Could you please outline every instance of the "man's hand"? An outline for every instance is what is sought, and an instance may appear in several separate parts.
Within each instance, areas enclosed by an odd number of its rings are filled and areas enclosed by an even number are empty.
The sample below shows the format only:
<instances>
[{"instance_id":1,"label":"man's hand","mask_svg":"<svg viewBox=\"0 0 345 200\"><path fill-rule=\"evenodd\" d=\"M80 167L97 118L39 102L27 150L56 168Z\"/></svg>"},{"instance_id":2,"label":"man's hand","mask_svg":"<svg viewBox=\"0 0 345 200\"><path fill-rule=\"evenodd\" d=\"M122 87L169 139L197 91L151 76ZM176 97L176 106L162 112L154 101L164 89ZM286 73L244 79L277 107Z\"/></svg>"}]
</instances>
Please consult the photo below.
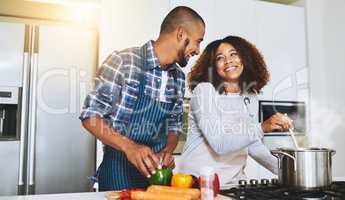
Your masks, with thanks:
<instances>
[{"instance_id":1,"label":"man's hand","mask_svg":"<svg viewBox=\"0 0 345 200\"><path fill-rule=\"evenodd\" d=\"M143 145L135 144L137 143L132 142L129 146L128 144L126 148L124 151L126 155L128 160L140 171L140 173L149 178L151 175L155 173L157 169L161 168L159 161L159 159L155 153L148 147Z\"/></svg>"},{"instance_id":2,"label":"man's hand","mask_svg":"<svg viewBox=\"0 0 345 200\"><path fill-rule=\"evenodd\" d=\"M175 163L174 158L170 152L163 150L162 151L156 154L159 159L162 159L162 168L164 165L164 167L172 169L175 168Z\"/></svg>"}]
</instances>

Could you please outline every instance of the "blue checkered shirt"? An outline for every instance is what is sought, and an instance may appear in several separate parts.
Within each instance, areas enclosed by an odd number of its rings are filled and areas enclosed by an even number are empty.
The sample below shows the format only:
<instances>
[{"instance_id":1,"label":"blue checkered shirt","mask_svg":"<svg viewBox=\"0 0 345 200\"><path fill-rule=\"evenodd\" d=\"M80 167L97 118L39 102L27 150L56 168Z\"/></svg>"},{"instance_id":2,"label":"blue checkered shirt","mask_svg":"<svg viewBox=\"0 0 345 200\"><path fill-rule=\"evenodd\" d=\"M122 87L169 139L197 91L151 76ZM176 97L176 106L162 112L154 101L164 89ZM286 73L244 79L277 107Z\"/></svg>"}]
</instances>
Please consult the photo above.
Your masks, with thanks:
<instances>
[{"instance_id":1,"label":"blue checkered shirt","mask_svg":"<svg viewBox=\"0 0 345 200\"><path fill-rule=\"evenodd\" d=\"M141 47L136 47L127 49L120 51L115 51L106 59L97 72L95 80L95 88L86 97L80 117L81 120L93 117L100 117L106 120L117 131L122 134L125 134L125 130L126 124L131 116L134 107L138 99L139 91L139 86L141 82L145 82L144 93L159 102L162 72L159 61L154 52L153 45L153 41L149 41ZM173 110L169 112L166 122L168 132L181 133L182 129L183 100L185 89L185 76L182 70L175 64L168 66L168 79L166 88L164 94L167 102L174 103Z\"/></svg>"}]
</instances>

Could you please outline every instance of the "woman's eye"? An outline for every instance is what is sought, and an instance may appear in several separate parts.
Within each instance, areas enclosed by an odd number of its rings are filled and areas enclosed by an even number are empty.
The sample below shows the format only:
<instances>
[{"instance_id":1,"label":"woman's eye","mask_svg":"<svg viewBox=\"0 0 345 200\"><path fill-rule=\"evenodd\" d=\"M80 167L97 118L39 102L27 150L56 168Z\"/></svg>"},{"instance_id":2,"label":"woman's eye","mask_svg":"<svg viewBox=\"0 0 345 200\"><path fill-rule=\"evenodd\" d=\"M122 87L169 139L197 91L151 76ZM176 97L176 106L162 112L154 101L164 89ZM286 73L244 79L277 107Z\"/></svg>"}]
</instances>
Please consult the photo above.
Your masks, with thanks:
<instances>
[{"instance_id":1,"label":"woman's eye","mask_svg":"<svg viewBox=\"0 0 345 200\"><path fill-rule=\"evenodd\" d=\"M238 55L237 52L233 52L235 53L231 53L230 56L233 57Z\"/></svg>"},{"instance_id":2,"label":"woman's eye","mask_svg":"<svg viewBox=\"0 0 345 200\"><path fill-rule=\"evenodd\" d=\"M222 56L218 56L216 59L216 61L220 61L224 60L224 57Z\"/></svg>"}]
</instances>

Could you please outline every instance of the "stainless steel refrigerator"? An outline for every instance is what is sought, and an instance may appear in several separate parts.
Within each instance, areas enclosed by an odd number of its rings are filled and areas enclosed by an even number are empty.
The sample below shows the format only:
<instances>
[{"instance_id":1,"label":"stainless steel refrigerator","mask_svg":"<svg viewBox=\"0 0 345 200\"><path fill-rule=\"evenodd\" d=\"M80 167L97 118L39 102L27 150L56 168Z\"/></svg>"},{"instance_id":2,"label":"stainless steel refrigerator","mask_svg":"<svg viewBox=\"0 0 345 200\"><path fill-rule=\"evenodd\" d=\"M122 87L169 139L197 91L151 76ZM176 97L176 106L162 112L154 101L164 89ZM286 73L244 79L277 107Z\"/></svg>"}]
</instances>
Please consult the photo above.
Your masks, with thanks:
<instances>
[{"instance_id":1,"label":"stainless steel refrigerator","mask_svg":"<svg viewBox=\"0 0 345 200\"><path fill-rule=\"evenodd\" d=\"M0 26L0 195L31 194L38 194L72 192L82 192L90 190L90 183L87 178L95 172L95 139L83 129L78 118L84 98L91 87L92 80L97 62L97 32L89 28L73 25L49 23L44 25L7 22L1 21Z\"/></svg>"}]
</instances>

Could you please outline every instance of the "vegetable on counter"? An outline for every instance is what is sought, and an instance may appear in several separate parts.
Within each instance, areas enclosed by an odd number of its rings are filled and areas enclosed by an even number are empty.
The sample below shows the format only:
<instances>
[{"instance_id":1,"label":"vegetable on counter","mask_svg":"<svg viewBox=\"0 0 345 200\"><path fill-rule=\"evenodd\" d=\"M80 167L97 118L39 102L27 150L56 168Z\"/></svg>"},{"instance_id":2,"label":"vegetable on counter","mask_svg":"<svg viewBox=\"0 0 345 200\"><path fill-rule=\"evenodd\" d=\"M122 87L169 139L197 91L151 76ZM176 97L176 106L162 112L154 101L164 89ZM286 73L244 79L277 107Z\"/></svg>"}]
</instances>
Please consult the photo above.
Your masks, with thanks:
<instances>
[{"instance_id":1,"label":"vegetable on counter","mask_svg":"<svg viewBox=\"0 0 345 200\"><path fill-rule=\"evenodd\" d=\"M136 188L132 189L128 189L122 190L120 194L120 198L118 199L123 200L131 200L131 195L133 192L144 191L145 191L144 189L140 188Z\"/></svg>"},{"instance_id":2,"label":"vegetable on counter","mask_svg":"<svg viewBox=\"0 0 345 200\"><path fill-rule=\"evenodd\" d=\"M170 185L173 174L172 170L168 168L163 168L158 170L157 170L155 174L152 175L149 179L149 183L152 185Z\"/></svg>"},{"instance_id":3,"label":"vegetable on counter","mask_svg":"<svg viewBox=\"0 0 345 200\"><path fill-rule=\"evenodd\" d=\"M173 175L171 182L171 186L181 188L191 188L193 184L193 179L192 175L180 173L176 173L178 174Z\"/></svg>"},{"instance_id":4,"label":"vegetable on counter","mask_svg":"<svg viewBox=\"0 0 345 200\"><path fill-rule=\"evenodd\" d=\"M192 200L191 196L188 195L178 194L171 195L170 193L165 193L159 192L161 193L155 192L143 192L137 191L139 192L133 192L131 196L131 199L134 200Z\"/></svg>"},{"instance_id":5,"label":"vegetable on counter","mask_svg":"<svg viewBox=\"0 0 345 200\"><path fill-rule=\"evenodd\" d=\"M159 170L149 178L149 182L151 185L146 190L137 188L133 189L126 189L119 192L114 191L111 195L106 195L108 200L200 200L201 194L199 187L199 178L196 177L189 174L178 173L173 176L172 170L164 168ZM219 181L216 173L214 178L215 178L213 183L215 196L219 193Z\"/></svg>"},{"instance_id":6,"label":"vegetable on counter","mask_svg":"<svg viewBox=\"0 0 345 200\"><path fill-rule=\"evenodd\" d=\"M200 188L199 179L199 178L193 175L192 176L192 188Z\"/></svg>"},{"instance_id":7,"label":"vegetable on counter","mask_svg":"<svg viewBox=\"0 0 345 200\"><path fill-rule=\"evenodd\" d=\"M188 195L190 196L192 200L196 200L200 199L201 196L200 191L199 189L189 188L181 188L165 186L151 185L153 186L148 187L147 192L158 193L170 194L172 196L179 194Z\"/></svg>"}]
</instances>

